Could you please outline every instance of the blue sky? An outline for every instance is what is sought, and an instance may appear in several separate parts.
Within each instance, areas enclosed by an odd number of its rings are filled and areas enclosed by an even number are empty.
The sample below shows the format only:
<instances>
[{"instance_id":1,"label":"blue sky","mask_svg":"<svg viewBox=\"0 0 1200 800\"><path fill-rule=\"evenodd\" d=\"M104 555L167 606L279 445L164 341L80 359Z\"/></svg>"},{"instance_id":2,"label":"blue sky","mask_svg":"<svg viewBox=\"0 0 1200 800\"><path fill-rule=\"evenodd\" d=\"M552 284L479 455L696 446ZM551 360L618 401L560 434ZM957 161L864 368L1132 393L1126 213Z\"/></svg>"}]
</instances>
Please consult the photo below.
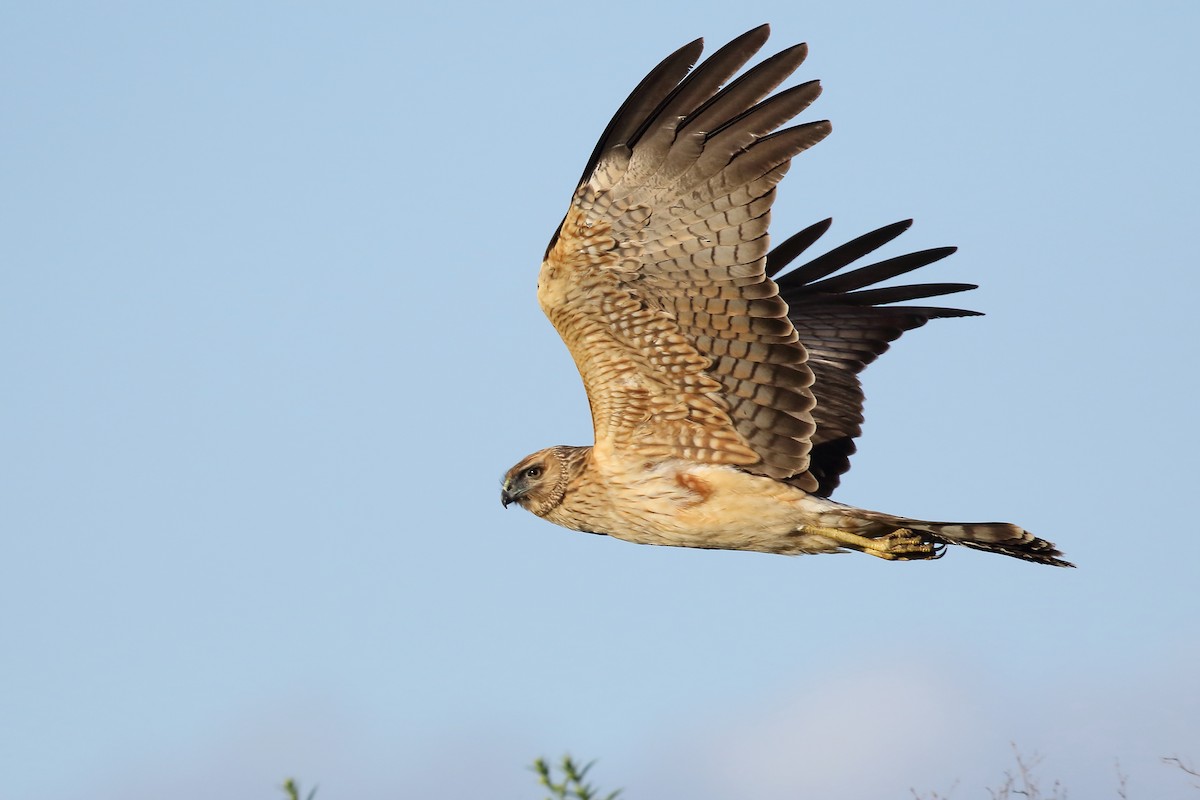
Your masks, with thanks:
<instances>
[{"instance_id":1,"label":"blue sky","mask_svg":"<svg viewBox=\"0 0 1200 800\"><path fill-rule=\"evenodd\" d=\"M317 797L538 797L526 765L537 755L598 758L597 780L637 798L909 797L909 788L979 797L1012 764L1010 743L1045 756L1041 771L1082 797L1115 796L1117 760L1135 797L1186 796L1188 785L1157 760L1177 754L1200 762L1200 542L1191 510L1198 430L1191 417L1197 291L1196 4L1164 3L633 3L603 6L355 4L7 4L0 12L0 365L6 378L0 396L0 768L7 797L60 799L272 798L285 775L322 786ZM831 245L903 217L918 221L888 254L954 243L960 253L928 269L928 279L981 283L967 303L987 317L936 322L909 335L866 373L867 431L838 500L927 519L1009 519L1057 542L1080 569L1056 570L963 550L931 564L890 564L857 555L798 558L649 548L563 531L498 503L498 476L522 455L549 444L591 442L586 402L572 363L533 297L539 258L598 134L626 93L661 56L700 34L714 47L764 20L774 24L770 50L807 40L812 53L795 80L822 79L826 92L804 119L831 118L834 135L798 159L782 187L772 224L780 236L832 215Z\"/></svg>"}]
</instances>

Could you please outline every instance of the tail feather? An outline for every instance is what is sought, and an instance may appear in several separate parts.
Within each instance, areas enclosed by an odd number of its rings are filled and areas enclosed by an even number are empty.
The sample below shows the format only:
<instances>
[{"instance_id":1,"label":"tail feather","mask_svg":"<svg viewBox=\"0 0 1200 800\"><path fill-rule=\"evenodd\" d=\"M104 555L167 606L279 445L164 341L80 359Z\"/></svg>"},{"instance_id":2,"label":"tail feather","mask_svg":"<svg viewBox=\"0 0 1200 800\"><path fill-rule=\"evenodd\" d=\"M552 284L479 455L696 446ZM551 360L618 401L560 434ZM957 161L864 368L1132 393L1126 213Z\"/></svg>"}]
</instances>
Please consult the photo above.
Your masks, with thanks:
<instances>
[{"instance_id":1,"label":"tail feather","mask_svg":"<svg viewBox=\"0 0 1200 800\"><path fill-rule=\"evenodd\" d=\"M875 523L864 534L869 536L886 535L898 528L905 528L929 537L929 542L959 545L983 551L997 553L1032 562L1062 567L1076 566L1062 558L1063 554L1054 544L1010 523L995 522L973 523L923 521L855 509L848 515L865 519Z\"/></svg>"},{"instance_id":2,"label":"tail feather","mask_svg":"<svg viewBox=\"0 0 1200 800\"><path fill-rule=\"evenodd\" d=\"M921 532L926 533L942 541L989 552L999 553L1024 560L1061 567L1075 567L1072 563L1061 558L1062 554L1052 542L1042 539L1015 525L1007 523L947 523L911 521L911 525Z\"/></svg>"}]
</instances>

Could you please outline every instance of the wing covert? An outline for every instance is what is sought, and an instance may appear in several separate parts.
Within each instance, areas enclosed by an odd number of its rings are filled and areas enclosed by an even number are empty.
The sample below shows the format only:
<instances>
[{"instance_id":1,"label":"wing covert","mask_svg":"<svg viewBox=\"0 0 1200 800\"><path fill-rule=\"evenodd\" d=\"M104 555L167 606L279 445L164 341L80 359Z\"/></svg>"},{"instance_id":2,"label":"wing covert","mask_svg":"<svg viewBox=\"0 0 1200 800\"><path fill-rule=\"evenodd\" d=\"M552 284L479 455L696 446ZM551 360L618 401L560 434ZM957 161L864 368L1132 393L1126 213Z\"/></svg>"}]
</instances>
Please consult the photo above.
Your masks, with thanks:
<instances>
[{"instance_id":1,"label":"wing covert","mask_svg":"<svg viewBox=\"0 0 1200 800\"><path fill-rule=\"evenodd\" d=\"M570 349L583 378L592 409L597 448L635 446L641 454L729 464L815 488L818 482L807 475L813 423L812 371L785 302L765 271L771 204L793 157L829 134L829 123L817 122L779 129L820 95L814 81L771 94L803 61L807 49L799 44L763 61L726 85L766 41L770 30L763 25L734 40L688 73L700 52L700 40L676 51L651 72L618 110L594 151L560 229L550 243L539 279L539 301Z\"/></svg>"}]
</instances>

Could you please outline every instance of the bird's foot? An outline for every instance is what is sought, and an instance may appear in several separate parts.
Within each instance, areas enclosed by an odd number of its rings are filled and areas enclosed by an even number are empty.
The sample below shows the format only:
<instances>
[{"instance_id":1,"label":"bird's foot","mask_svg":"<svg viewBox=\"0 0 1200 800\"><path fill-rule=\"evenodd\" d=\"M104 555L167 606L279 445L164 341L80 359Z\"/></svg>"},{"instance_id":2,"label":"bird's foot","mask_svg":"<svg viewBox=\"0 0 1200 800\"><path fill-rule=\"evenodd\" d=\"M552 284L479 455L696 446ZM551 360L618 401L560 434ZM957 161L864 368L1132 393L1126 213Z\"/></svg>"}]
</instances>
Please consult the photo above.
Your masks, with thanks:
<instances>
[{"instance_id":1,"label":"bird's foot","mask_svg":"<svg viewBox=\"0 0 1200 800\"><path fill-rule=\"evenodd\" d=\"M927 560L939 558L944 554L945 544L928 541L918 533L906 528L899 528L887 535L871 538L836 529L805 526L805 532L829 538L842 547L859 551L887 560Z\"/></svg>"},{"instance_id":2,"label":"bird's foot","mask_svg":"<svg viewBox=\"0 0 1200 800\"><path fill-rule=\"evenodd\" d=\"M885 548L877 552L869 551L872 555L891 560L924 560L940 558L945 553L945 545L941 543L931 542L909 529L905 528L899 528L892 533L873 541L881 544Z\"/></svg>"}]
</instances>

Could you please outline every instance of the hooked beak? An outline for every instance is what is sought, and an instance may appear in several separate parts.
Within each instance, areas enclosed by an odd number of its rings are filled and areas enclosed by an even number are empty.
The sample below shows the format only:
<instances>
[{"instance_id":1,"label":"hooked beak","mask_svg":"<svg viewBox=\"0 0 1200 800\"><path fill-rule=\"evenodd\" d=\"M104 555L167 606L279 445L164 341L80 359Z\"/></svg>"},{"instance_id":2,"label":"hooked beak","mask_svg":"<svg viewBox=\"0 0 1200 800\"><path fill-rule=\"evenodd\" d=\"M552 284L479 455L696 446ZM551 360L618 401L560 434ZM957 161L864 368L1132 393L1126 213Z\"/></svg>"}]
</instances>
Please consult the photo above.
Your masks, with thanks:
<instances>
[{"instance_id":1,"label":"hooked beak","mask_svg":"<svg viewBox=\"0 0 1200 800\"><path fill-rule=\"evenodd\" d=\"M508 488L506 487L501 490L501 499L502 505L505 509L512 503L516 501L519 495L518 493L510 492Z\"/></svg>"}]
</instances>

